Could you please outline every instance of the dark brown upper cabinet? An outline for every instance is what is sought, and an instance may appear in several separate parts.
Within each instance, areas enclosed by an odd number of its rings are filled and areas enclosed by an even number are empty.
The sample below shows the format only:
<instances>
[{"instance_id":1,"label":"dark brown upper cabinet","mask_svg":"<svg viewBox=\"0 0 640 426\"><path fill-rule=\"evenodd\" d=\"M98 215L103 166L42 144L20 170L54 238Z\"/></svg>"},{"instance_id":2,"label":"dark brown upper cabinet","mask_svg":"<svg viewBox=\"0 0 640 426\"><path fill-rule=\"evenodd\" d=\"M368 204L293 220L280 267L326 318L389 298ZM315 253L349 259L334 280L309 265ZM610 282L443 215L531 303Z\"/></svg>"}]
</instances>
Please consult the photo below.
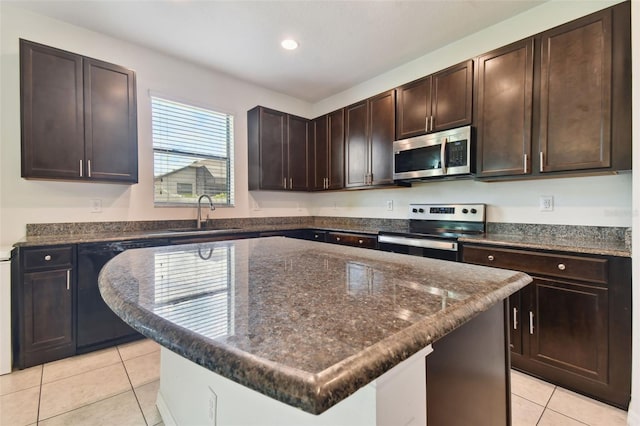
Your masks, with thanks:
<instances>
[{"instance_id":1,"label":"dark brown upper cabinet","mask_svg":"<svg viewBox=\"0 0 640 426\"><path fill-rule=\"evenodd\" d=\"M539 35L540 44L539 151L539 173L600 169L630 169L631 148L630 53L630 2L625 2L611 8L595 13L550 30Z\"/></svg>"},{"instance_id":2,"label":"dark brown upper cabinet","mask_svg":"<svg viewBox=\"0 0 640 426\"><path fill-rule=\"evenodd\" d=\"M397 125L396 140L402 139L432 132L466 125L472 122L473 68L473 61L469 60L423 78L404 85L396 89L397 101L396 105Z\"/></svg>"},{"instance_id":3,"label":"dark brown upper cabinet","mask_svg":"<svg viewBox=\"0 0 640 426\"><path fill-rule=\"evenodd\" d=\"M316 190L341 189L344 185L344 109L341 109L315 119L310 125L310 132L312 135L310 142L313 146L313 159L309 162L310 170L310 190Z\"/></svg>"},{"instance_id":4,"label":"dark brown upper cabinet","mask_svg":"<svg viewBox=\"0 0 640 426\"><path fill-rule=\"evenodd\" d=\"M134 183L138 182L136 92L135 73L126 68L24 40L20 40L22 151L22 178Z\"/></svg>"},{"instance_id":5,"label":"dark brown upper cabinet","mask_svg":"<svg viewBox=\"0 0 640 426\"><path fill-rule=\"evenodd\" d=\"M307 171L308 163L308 154L309 120L264 107L258 106L248 111L249 169L249 190L284 190L307 191L309 187L309 179Z\"/></svg>"},{"instance_id":6,"label":"dark brown upper cabinet","mask_svg":"<svg viewBox=\"0 0 640 426\"><path fill-rule=\"evenodd\" d=\"M531 174L532 116L534 39L530 38L512 44L480 56L477 61L475 108L476 122L476 156L477 160L476 175L480 177L522 175Z\"/></svg>"},{"instance_id":7,"label":"dark brown upper cabinet","mask_svg":"<svg viewBox=\"0 0 640 426\"><path fill-rule=\"evenodd\" d=\"M395 132L395 91L391 90L345 108L345 187L350 188L393 184L393 143Z\"/></svg>"}]
</instances>

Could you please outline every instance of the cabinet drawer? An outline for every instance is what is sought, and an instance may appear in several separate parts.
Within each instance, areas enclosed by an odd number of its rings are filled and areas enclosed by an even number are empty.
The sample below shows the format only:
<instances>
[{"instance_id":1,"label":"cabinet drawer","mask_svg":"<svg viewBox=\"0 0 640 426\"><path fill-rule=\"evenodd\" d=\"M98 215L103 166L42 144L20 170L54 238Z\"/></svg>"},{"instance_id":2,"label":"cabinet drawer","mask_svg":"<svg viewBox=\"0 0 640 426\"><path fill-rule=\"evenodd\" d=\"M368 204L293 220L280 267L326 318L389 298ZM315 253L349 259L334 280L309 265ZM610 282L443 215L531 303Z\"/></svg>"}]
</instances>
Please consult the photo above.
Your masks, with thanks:
<instances>
[{"instance_id":1,"label":"cabinet drawer","mask_svg":"<svg viewBox=\"0 0 640 426\"><path fill-rule=\"evenodd\" d=\"M34 269L66 267L72 267L73 259L73 246L67 246L65 247L48 247L33 249L28 249L24 250L24 269Z\"/></svg>"},{"instance_id":2,"label":"cabinet drawer","mask_svg":"<svg viewBox=\"0 0 640 426\"><path fill-rule=\"evenodd\" d=\"M465 245L463 249L463 262L521 271L527 273L606 284L608 280L608 263L607 259L556 254L551 254L520 250L471 246Z\"/></svg>"},{"instance_id":3,"label":"cabinet drawer","mask_svg":"<svg viewBox=\"0 0 640 426\"><path fill-rule=\"evenodd\" d=\"M376 237L353 234L337 233L328 233L327 242L338 244L360 247L375 249L377 243L377 239Z\"/></svg>"}]
</instances>

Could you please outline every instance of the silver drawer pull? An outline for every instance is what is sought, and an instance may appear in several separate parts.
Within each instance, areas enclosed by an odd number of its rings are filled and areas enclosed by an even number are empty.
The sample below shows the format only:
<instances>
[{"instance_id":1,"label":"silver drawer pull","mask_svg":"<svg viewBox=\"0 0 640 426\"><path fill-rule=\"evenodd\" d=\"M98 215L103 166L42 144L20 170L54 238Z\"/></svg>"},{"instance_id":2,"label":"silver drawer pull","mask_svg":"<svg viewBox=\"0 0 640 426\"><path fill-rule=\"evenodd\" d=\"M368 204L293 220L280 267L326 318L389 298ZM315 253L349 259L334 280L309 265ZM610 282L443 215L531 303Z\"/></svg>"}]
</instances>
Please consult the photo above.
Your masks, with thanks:
<instances>
[{"instance_id":1,"label":"silver drawer pull","mask_svg":"<svg viewBox=\"0 0 640 426\"><path fill-rule=\"evenodd\" d=\"M517 313L517 309L515 306L513 309L513 329L516 330L518 329Z\"/></svg>"},{"instance_id":2,"label":"silver drawer pull","mask_svg":"<svg viewBox=\"0 0 640 426\"><path fill-rule=\"evenodd\" d=\"M362 244L364 242L362 241L364 240L360 239L358 240L359 244Z\"/></svg>"},{"instance_id":3,"label":"silver drawer pull","mask_svg":"<svg viewBox=\"0 0 640 426\"><path fill-rule=\"evenodd\" d=\"M336 237L336 241L340 241L342 239L340 237Z\"/></svg>"},{"instance_id":4,"label":"silver drawer pull","mask_svg":"<svg viewBox=\"0 0 640 426\"><path fill-rule=\"evenodd\" d=\"M529 331L532 336L534 333L534 315L532 311L529 311L529 326L530 324Z\"/></svg>"},{"instance_id":5,"label":"silver drawer pull","mask_svg":"<svg viewBox=\"0 0 640 426\"><path fill-rule=\"evenodd\" d=\"M69 270L67 270L66 277L66 289L69 290L70 290L70 277L71 271Z\"/></svg>"},{"instance_id":6,"label":"silver drawer pull","mask_svg":"<svg viewBox=\"0 0 640 426\"><path fill-rule=\"evenodd\" d=\"M492 255L488 255L488 257L487 257L489 261L493 261L494 260L494 256Z\"/></svg>"},{"instance_id":7,"label":"silver drawer pull","mask_svg":"<svg viewBox=\"0 0 640 426\"><path fill-rule=\"evenodd\" d=\"M316 238L319 238L319 235L316 234L315 233L314 238L318 239Z\"/></svg>"},{"instance_id":8,"label":"silver drawer pull","mask_svg":"<svg viewBox=\"0 0 640 426\"><path fill-rule=\"evenodd\" d=\"M558 269L562 271L564 271L566 268L565 264L560 263L559 265L558 263Z\"/></svg>"},{"instance_id":9,"label":"silver drawer pull","mask_svg":"<svg viewBox=\"0 0 640 426\"><path fill-rule=\"evenodd\" d=\"M50 261L52 259L51 255L45 255L44 258L45 261Z\"/></svg>"}]
</instances>

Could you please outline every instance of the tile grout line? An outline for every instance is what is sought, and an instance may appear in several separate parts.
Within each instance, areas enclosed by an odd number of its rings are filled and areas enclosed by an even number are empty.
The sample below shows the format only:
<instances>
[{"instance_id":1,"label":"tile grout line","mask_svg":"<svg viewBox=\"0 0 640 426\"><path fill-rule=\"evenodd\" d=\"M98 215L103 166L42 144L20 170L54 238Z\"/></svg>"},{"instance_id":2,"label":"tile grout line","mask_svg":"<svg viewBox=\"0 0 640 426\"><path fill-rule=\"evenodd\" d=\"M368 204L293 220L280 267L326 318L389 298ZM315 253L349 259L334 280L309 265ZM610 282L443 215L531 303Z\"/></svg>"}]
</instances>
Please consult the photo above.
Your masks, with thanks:
<instances>
[{"instance_id":1,"label":"tile grout line","mask_svg":"<svg viewBox=\"0 0 640 426\"><path fill-rule=\"evenodd\" d=\"M40 413L40 408L42 397L43 375L44 377L44 364L41 364L40 384L39 385L38 405L37 410L36 424L37 426L40 422L40 417L39 419Z\"/></svg>"},{"instance_id":2,"label":"tile grout line","mask_svg":"<svg viewBox=\"0 0 640 426\"><path fill-rule=\"evenodd\" d=\"M137 394L133 385L128 371L126 367L126 365L118 347L119 346L115 346L126 374L131 387L131 389L139 409L143 419L146 425L149 426L149 423L143 411Z\"/></svg>"},{"instance_id":3,"label":"tile grout line","mask_svg":"<svg viewBox=\"0 0 640 426\"><path fill-rule=\"evenodd\" d=\"M539 417L536 423L536 426L539 425L540 422L546 411L548 407L548 405L551 400L557 389L557 387L558 386L554 385L553 390L551 393L551 394L547 400Z\"/></svg>"}]
</instances>

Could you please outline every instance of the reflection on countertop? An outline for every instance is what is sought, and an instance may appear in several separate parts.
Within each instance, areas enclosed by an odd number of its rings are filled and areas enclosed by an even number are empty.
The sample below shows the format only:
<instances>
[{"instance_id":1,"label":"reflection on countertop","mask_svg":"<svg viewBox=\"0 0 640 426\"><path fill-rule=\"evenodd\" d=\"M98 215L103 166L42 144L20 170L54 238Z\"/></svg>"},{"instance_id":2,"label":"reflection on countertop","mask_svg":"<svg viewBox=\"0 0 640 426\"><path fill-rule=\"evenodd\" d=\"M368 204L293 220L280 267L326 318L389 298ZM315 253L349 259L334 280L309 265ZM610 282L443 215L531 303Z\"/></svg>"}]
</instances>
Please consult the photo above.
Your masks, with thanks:
<instances>
[{"instance_id":1,"label":"reflection on countertop","mask_svg":"<svg viewBox=\"0 0 640 426\"><path fill-rule=\"evenodd\" d=\"M107 264L100 276L100 287L104 298L113 310L135 328L175 352L223 376L284 402L314 413L335 404L418 351L527 284L531 279L523 273L356 248L277 237L128 250Z\"/></svg>"}]
</instances>

